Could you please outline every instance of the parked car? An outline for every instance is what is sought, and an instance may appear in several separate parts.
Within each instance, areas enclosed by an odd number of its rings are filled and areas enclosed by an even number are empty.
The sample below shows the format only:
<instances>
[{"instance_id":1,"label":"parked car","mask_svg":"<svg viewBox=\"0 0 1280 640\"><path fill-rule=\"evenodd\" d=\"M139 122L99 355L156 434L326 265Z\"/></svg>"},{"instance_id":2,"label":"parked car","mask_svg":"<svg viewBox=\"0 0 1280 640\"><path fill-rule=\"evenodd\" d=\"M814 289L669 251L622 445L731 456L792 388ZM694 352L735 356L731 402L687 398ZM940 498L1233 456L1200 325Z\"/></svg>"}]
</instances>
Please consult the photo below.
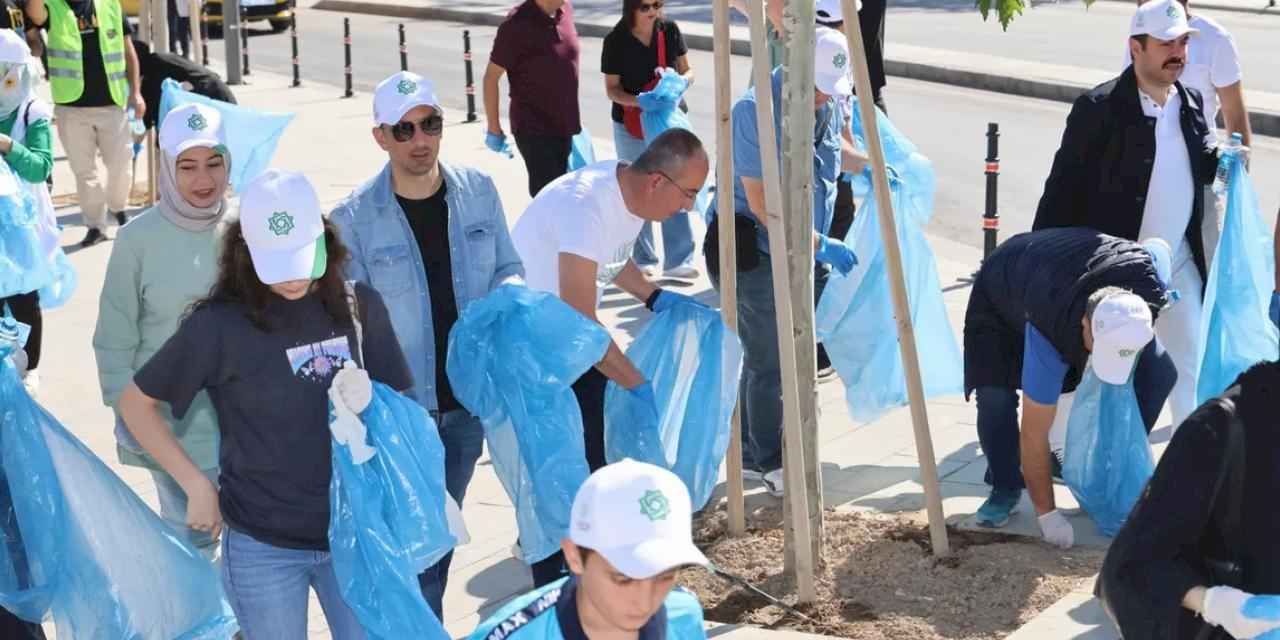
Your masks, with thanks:
<instances>
[{"instance_id":1,"label":"parked car","mask_svg":"<svg viewBox=\"0 0 1280 640\"><path fill-rule=\"evenodd\" d=\"M248 22L268 21L273 32L282 32L288 29L293 9L293 0L240 0L243 19ZM222 0L203 0L204 20L213 34L220 32L222 23ZM128 16L136 17L139 13L141 0L121 0L122 7Z\"/></svg>"}]
</instances>

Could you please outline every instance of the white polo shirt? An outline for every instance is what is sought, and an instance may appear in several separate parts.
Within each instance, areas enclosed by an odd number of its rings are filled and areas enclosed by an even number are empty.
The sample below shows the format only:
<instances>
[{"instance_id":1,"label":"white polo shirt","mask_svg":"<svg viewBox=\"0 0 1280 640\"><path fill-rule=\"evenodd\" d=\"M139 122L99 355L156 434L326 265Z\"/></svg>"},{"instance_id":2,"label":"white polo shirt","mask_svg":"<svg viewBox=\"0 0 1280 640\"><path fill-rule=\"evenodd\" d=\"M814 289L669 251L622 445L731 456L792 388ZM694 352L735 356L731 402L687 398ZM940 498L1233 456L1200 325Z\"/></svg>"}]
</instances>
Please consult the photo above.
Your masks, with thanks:
<instances>
[{"instance_id":1,"label":"white polo shirt","mask_svg":"<svg viewBox=\"0 0 1280 640\"><path fill-rule=\"evenodd\" d=\"M1182 250L1194 203L1194 182L1189 155L1180 123L1181 97L1173 86L1163 107L1139 88L1138 92L1144 115L1155 118L1155 153L1150 180L1147 191L1142 222L1138 238L1139 242L1152 238L1160 238L1168 243L1175 257Z\"/></svg>"}]
</instances>

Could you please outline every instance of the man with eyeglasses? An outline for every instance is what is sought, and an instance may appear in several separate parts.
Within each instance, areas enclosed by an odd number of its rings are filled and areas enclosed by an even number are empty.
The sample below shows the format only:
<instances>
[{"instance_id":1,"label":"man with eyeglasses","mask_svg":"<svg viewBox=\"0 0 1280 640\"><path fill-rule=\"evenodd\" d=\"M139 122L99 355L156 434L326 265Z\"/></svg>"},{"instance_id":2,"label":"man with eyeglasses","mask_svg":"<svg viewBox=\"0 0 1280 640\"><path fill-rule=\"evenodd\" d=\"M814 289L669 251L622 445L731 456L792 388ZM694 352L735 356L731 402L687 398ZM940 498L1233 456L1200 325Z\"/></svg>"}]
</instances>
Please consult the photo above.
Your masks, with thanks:
<instances>
[{"instance_id":1,"label":"man with eyeglasses","mask_svg":"<svg viewBox=\"0 0 1280 640\"><path fill-rule=\"evenodd\" d=\"M671 129L658 136L631 165L615 159L592 164L553 181L540 192L514 226L513 239L526 268L528 287L553 293L587 317L598 322L597 310L603 289L613 284L643 302L648 309L657 313L680 304L700 304L694 298L658 287L649 281L630 256L645 222L660 222L691 207L709 171L709 160L703 145L693 133L683 129ZM604 400L606 384L611 380L649 406L654 404L654 389L616 344L611 343L604 358L571 385L582 412L586 459L592 472L605 465ZM564 554L558 553L531 566L535 587L558 580L564 573Z\"/></svg>"},{"instance_id":2,"label":"man with eyeglasses","mask_svg":"<svg viewBox=\"0 0 1280 640\"><path fill-rule=\"evenodd\" d=\"M411 72L399 72L380 83L375 90L373 139L390 157L383 170L340 203L331 215L351 253L347 276L375 287L386 303L396 335L415 379L410 394L434 417L445 449L445 479L448 492L460 506L483 446L483 426L461 406L451 390L445 370L448 335L462 308L502 284L522 278L523 268L513 245L498 192L489 174L439 161L444 119L432 82ZM440 618L451 553L418 577L426 600Z\"/></svg>"}]
</instances>

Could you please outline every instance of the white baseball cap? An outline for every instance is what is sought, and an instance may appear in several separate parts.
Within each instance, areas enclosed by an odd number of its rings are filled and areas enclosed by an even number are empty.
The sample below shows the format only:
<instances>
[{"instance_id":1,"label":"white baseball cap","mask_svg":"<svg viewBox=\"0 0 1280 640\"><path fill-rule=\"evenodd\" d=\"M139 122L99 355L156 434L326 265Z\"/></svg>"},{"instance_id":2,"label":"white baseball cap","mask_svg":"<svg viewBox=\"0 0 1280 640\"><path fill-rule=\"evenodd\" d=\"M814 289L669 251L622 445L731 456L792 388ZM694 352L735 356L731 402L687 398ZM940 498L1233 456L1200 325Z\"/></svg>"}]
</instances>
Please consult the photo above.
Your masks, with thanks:
<instances>
[{"instance_id":1,"label":"white baseball cap","mask_svg":"<svg viewBox=\"0 0 1280 640\"><path fill-rule=\"evenodd\" d=\"M841 97L852 95L852 84L847 43L844 34L833 29L819 27L815 34L815 85L818 90L829 95Z\"/></svg>"},{"instance_id":2,"label":"white baseball cap","mask_svg":"<svg viewBox=\"0 0 1280 640\"><path fill-rule=\"evenodd\" d=\"M202 104L189 103L176 107L167 113L160 125L159 142L161 149L171 156L176 157L188 149L199 146L214 148L224 147L225 141L220 112L213 108Z\"/></svg>"},{"instance_id":3,"label":"white baseball cap","mask_svg":"<svg viewBox=\"0 0 1280 640\"><path fill-rule=\"evenodd\" d=\"M1093 342L1091 361L1094 371L1103 382L1115 385L1127 382L1137 356L1154 337L1151 309L1142 298L1130 292L1125 291L1109 295L1098 304L1093 313L1091 323Z\"/></svg>"},{"instance_id":4,"label":"white baseball cap","mask_svg":"<svg viewBox=\"0 0 1280 640\"><path fill-rule=\"evenodd\" d=\"M15 63L22 64L29 63L34 60L29 47L24 38L12 29L2 29L0 33L0 63Z\"/></svg>"},{"instance_id":5,"label":"white baseball cap","mask_svg":"<svg viewBox=\"0 0 1280 640\"><path fill-rule=\"evenodd\" d=\"M1197 34L1199 30L1189 27L1186 9L1176 0L1154 0L1140 5L1131 20L1130 36L1145 35L1164 41L1175 40L1187 34Z\"/></svg>"},{"instance_id":6,"label":"white baseball cap","mask_svg":"<svg viewBox=\"0 0 1280 640\"><path fill-rule=\"evenodd\" d=\"M708 560L692 542L692 512L690 495L683 482L672 472L650 464L625 459L595 471L578 490L572 507L569 539L577 545L597 551L619 571L632 579L643 580L684 565L709 565Z\"/></svg>"},{"instance_id":7,"label":"white baseball cap","mask_svg":"<svg viewBox=\"0 0 1280 640\"><path fill-rule=\"evenodd\" d=\"M376 86L374 98L374 117L377 124L394 125L409 111L419 106L431 106L438 112L442 111L431 81L411 72L401 71L384 80Z\"/></svg>"},{"instance_id":8,"label":"white baseball cap","mask_svg":"<svg viewBox=\"0 0 1280 640\"><path fill-rule=\"evenodd\" d=\"M257 275L262 282L269 285L296 280L317 279L324 275L327 261L324 234L323 211L315 190L307 178L300 174L269 168L245 187L240 204L240 223Z\"/></svg>"},{"instance_id":9,"label":"white baseball cap","mask_svg":"<svg viewBox=\"0 0 1280 640\"><path fill-rule=\"evenodd\" d=\"M842 0L816 0L815 4L816 22L823 25L831 25L843 22L842 4ZM862 6L861 0L855 0L855 11L860 11Z\"/></svg>"}]
</instances>

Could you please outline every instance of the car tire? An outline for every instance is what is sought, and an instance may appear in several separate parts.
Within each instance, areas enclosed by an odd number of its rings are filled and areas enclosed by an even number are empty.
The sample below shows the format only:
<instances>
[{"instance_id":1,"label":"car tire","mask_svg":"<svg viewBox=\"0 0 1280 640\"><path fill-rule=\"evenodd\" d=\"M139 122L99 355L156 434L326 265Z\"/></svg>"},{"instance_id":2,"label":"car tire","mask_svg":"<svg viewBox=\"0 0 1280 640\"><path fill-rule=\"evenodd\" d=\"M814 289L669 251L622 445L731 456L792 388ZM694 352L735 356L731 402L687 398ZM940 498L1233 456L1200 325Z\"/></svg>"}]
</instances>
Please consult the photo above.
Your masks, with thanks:
<instances>
[{"instance_id":1,"label":"car tire","mask_svg":"<svg viewBox=\"0 0 1280 640\"><path fill-rule=\"evenodd\" d=\"M270 28L272 33L281 33L287 31L290 27L290 21L286 20L269 20Z\"/></svg>"}]
</instances>

